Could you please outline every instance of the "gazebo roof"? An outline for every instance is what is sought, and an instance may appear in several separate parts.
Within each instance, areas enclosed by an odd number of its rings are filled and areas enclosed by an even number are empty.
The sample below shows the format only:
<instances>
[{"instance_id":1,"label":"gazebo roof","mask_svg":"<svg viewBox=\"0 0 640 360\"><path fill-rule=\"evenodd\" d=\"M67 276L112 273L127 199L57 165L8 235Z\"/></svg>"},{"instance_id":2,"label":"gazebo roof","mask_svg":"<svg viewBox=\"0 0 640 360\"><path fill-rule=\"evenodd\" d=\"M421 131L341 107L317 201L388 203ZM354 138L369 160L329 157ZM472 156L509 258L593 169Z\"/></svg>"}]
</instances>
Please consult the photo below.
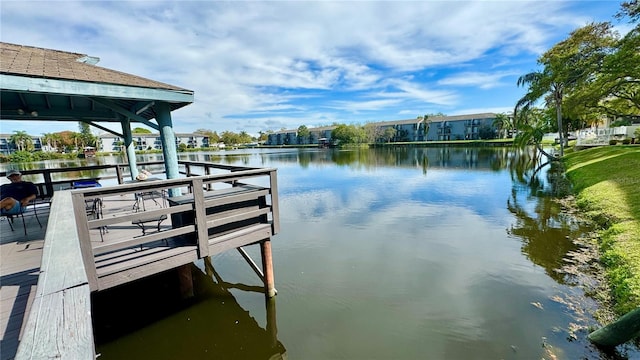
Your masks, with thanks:
<instances>
[{"instance_id":1,"label":"gazebo roof","mask_svg":"<svg viewBox=\"0 0 640 360\"><path fill-rule=\"evenodd\" d=\"M152 126L149 120L157 117L152 106L158 101L168 103L172 112L193 102L194 96L193 91L156 81L97 66L98 58L82 54L13 44L0 42L0 119L9 120L83 121L96 126L95 122L113 122L120 123L122 116L126 116L133 122L140 122Z\"/></svg>"}]
</instances>

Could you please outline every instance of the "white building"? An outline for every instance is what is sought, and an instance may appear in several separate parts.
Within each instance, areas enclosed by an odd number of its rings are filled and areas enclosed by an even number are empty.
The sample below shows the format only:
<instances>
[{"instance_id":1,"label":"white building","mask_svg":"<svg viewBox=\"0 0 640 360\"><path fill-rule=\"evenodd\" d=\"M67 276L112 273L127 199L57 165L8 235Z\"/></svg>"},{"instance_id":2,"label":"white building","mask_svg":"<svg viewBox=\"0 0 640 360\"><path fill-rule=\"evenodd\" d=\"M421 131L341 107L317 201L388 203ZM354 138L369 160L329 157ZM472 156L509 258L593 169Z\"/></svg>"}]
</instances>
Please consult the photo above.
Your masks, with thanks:
<instances>
[{"instance_id":1,"label":"white building","mask_svg":"<svg viewBox=\"0 0 640 360\"><path fill-rule=\"evenodd\" d=\"M135 145L135 150L162 150L162 142L159 133L135 133L131 135ZM210 146L208 136L197 133L176 133L176 147L180 147L180 144L185 144L189 148L207 148ZM98 135L99 150L106 152L117 152L122 151L122 147L124 144L124 139L116 135L108 133Z\"/></svg>"}]
</instances>

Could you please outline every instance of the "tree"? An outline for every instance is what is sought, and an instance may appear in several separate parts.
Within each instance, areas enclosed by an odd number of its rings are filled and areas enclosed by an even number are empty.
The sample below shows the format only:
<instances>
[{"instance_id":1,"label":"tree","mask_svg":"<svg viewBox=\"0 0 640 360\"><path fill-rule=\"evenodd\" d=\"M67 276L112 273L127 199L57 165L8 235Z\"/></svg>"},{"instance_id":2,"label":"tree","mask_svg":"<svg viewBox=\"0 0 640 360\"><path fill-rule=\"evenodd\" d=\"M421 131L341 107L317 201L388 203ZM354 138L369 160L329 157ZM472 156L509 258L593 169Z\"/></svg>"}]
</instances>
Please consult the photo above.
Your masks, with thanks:
<instances>
[{"instance_id":1,"label":"tree","mask_svg":"<svg viewBox=\"0 0 640 360\"><path fill-rule=\"evenodd\" d=\"M513 123L512 119L507 115L503 113L498 113L500 114L496 114L496 118L493 122L493 126L497 129L499 134L500 134L499 138L507 138L513 129Z\"/></svg>"},{"instance_id":2,"label":"tree","mask_svg":"<svg viewBox=\"0 0 640 360\"><path fill-rule=\"evenodd\" d=\"M45 143L46 143L48 147L56 151L59 149L57 149L57 145L59 138L60 138L58 134L52 133L44 133L42 138Z\"/></svg>"},{"instance_id":3,"label":"tree","mask_svg":"<svg viewBox=\"0 0 640 360\"><path fill-rule=\"evenodd\" d=\"M84 122L80 122L79 125L81 135L82 139L82 143L87 146L95 146L97 141L97 137L92 134L90 129L90 125L89 124Z\"/></svg>"},{"instance_id":4,"label":"tree","mask_svg":"<svg viewBox=\"0 0 640 360\"><path fill-rule=\"evenodd\" d=\"M273 134L273 131L271 130L269 130L265 132L263 131L259 131L259 135L257 140L260 141L264 141L268 140L268 138L269 134Z\"/></svg>"},{"instance_id":5,"label":"tree","mask_svg":"<svg viewBox=\"0 0 640 360\"><path fill-rule=\"evenodd\" d=\"M537 150L551 160L556 159L552 155L543 150L541 143L544 134L548 132L550 121L547 115L543 109L530 107L518 112L516 117L514 113L514 123L518 133L514 139L514 145L520 147L524 147L532 145L536 147Z\"/></svg>"},{"instance_id":6,"label":"tree","mask_svg":"<svg viewBox=\"0 0 640 360\"><path fill-rule=\"evenodd\" d=\"M305 140L309 138L310 134L310 130L304 125L300 125L297 130L298 142L299 144L303 144L305 141Z\"/></svg>"},{"instance_id":7,"label":"tree","mask_svg":"<svg viewBox=\"0 0 640 360\"><path fill-rule=\"evenodd\" d=\"M26 131L14 131L14 134L10 136L10 140L16 147L20 151L29 151L33 149L33 143L32 136L28 135Z\"/></svg>"},{"instance_id":8,"label":"tree","mask_svg":"<svg viewBox=\"0 0 640 360\"><path fill-rule=\"evenodd\" d=\"M628 16L631 20L633 22L640 20L640 3L636 0L631 0L629 1L624 1L621 5L621 9L616 15L617 18L622 18Z\"/></svg>"},{"instance_id":9,"label":"tree","mask_svg":"<svg viewBox=\"0 0 640 360\"><path fill-rule=\"evenodd\" d=\"M365 140L365 136L364 131L361 127L357 127L353 125L340 124L332 131L331 138L337 141L341 144L357 144L361 143Z\"/></svg>"},{"instance_id":10,"label":"tree","mask_svg":"<svg viewBox=\"0 0 640 360\"><path fill-rule=\"evenodd\" d=\"M378 141L378 140L382 138L383 130L378 126L372 123L368 123L364 125L363 129L367 143L374 143Z\"/></svg>"},{"instance_id":11,"label":"tree","mask_svg":"<svg viewBox=\"0 0 640 360\"><path fill-rule=\"evenodd\" d=\"M382 135L383 140L387 142L389 142L396 136L397 132L397 131L395 128L391 127L386 127Z\"/></svg>"},{"instance_id":12,"label":"tree","mask_svg":"<svg viewBox=\"0 0 640 360\"><path fill-rule=\"evenodd\" d=\"M572 32L568 39L561 41L545 53L538 59L538 63L542 66L542 70L523 75L517 81L518 86L528 86L527 92L517 103L514 110L515 117L518 111L525 111L532 106L544 96L547 106L555 108L560 145L560 155L563 156L565 143L564 135L565 129L563 125L563 101L565 96L585 85L593 80L607 53L611 51L611 47L615 42L615 36L609 23L591 23Z\"/></svg>"},{"instance_id":13,"label":"tree","mask_svg":"<svg viewBox=\"0 0 640 360\"><path fill-rule=\"evenodd\" d=\"M241 144L246 144L252 142L252 137L245 131L241 131L239 135L238 136L238 143Z\"/></svg>"},{"instance_id":14,"label":"tree","mask_svg":"<svg viewBox=\"0 0 640 360\"><path fill-rule=\"evenodd\" d=\"M145 128L137 127L133 129L132 128L132 133L139 134L150 134L153 132L150 130Z\"/></svg>"},{"instance_id":15,"label":"tree","mask_svg":"<svg viewBox=\"0 0 640 360\"><path fill-rule=\"evenodd\" d=\"M227 131L223 131L220 137L221 142L228 145L236 145L240 143L240 139L239 135L233 132Z\"/></svg>"},{"instance_id":16,"label":"tree","mask_svg":"<svg viewBox=\"0 0 640 360\"><path fill-rule=\"evenodd\" d=\"M202 134L204 136L208 138L208 142L210 145L219 143L220 141L220 137L217 133L217 132L207 129L200 129L196 130L196 133Z\"/></svg>"},{"instance_id":17,"label":"tree","mask_svg":"<svg viewBox=\"0 0 640 360\"><path fill-rule=\"evenodd\" d=\"M84 147L83 140L84 140L82 134L76 132L72 132L70 135L71 140L72 140L75 147L76 151L79 149L79 145L81 145L83 147Z\"/></svg>"}]
</instances>

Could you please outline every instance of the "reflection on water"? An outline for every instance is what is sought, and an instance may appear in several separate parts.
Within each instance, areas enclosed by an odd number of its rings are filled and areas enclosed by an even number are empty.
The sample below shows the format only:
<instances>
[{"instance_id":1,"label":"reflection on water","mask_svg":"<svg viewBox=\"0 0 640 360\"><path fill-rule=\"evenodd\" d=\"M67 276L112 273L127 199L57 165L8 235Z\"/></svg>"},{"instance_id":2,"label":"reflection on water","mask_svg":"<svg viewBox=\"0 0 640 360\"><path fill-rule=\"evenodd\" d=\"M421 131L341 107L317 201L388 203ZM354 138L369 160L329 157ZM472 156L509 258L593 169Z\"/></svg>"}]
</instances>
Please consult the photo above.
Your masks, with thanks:
<instances>
[{"instance_id":1,"label":"reflection on water","mask_svg":"<svg viewBox=\"0 0 640 360\"><path fill-rule=\"evenodd\" d=\"M194 298L183 300L179 298L177 274L173 272L164 273L144 281L96 294L92 301L97 351L101 358L112 359L274 359L286 358L286 351L283 345L277 338L276 313L276 300L265 296L263 287L229 283L223 280L209 262L204 272L193 265ZM266 326L262 327L251 314L238 304L230 289L238 289L255 293L263 298L266 315Z\"/></svg>"},{"instance_id":2,"label":"reflection on water","mask_svg":"<svg viewBox=\"0 0 640 360\"><path fill-rule=\"evenodd\" d=\"M180 159L249 166L278 168L281 232L272 241L277 297L277 338L275 334L275 310L265 305L264 294L249 290L260 281L238 253L231 251L214 256L215 274L200 263L200 275L207 278L205 289L192 303L175 298L176 292L160 291L170 286L171 280L163 279L145 288L140 283L108 301L95 300L95 309L122 308L123 315L94 311L99 349L103 359L174 358L237 358L266 359L278 353L298 359L611 359L640 357L638 349L625 349L613 354L603 354L586 340L589 326L598 326L585 309L595 306L579 287L562 277L557 271L576 248L572 241L585 230L568 217L550 196L563 192L556 169L543 165L536 153L508 148L420 147L346 150L326 149L258 149L179 154ZM248 249L254 259L260 259L259 251ZM114 302L123 298L122 307Z\"/></svg>"}]
</instances>

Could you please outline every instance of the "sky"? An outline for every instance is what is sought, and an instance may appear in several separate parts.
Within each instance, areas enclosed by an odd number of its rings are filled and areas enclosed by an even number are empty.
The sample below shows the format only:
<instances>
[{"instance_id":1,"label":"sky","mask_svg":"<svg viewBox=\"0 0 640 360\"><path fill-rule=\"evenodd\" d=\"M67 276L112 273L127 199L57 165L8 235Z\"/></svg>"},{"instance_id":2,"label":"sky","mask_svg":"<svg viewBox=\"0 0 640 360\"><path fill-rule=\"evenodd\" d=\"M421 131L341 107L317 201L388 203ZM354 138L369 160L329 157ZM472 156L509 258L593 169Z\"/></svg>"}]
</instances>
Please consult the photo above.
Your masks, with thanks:
<instances>
[{"instance_id":1,"label":"sky","mask_svg":"<svg viewBox=\"0 0 640 360\"><path fill-rule=\"evenodd\" d=\"M570 32L590 22L611 21L623 34L625 25L613 17L620 8L619 1L334 1L57 1L1 0L0 5L0 41L78 53L100 58L99 66L167 83L194 91L195 102L172 113L174 131L182 133L203 129L257 134L262 131L324 126L335 123L362 124L369 122L412 119L425 114L460 115L487 112L509 112L526 90L516 85L519 76L539 69L536 61L541 54L569 36ZM79 131L75 122L49 122L2 121L0 133L23 131L33 135L66 130Z\"/></svg>"}]
</instances>

